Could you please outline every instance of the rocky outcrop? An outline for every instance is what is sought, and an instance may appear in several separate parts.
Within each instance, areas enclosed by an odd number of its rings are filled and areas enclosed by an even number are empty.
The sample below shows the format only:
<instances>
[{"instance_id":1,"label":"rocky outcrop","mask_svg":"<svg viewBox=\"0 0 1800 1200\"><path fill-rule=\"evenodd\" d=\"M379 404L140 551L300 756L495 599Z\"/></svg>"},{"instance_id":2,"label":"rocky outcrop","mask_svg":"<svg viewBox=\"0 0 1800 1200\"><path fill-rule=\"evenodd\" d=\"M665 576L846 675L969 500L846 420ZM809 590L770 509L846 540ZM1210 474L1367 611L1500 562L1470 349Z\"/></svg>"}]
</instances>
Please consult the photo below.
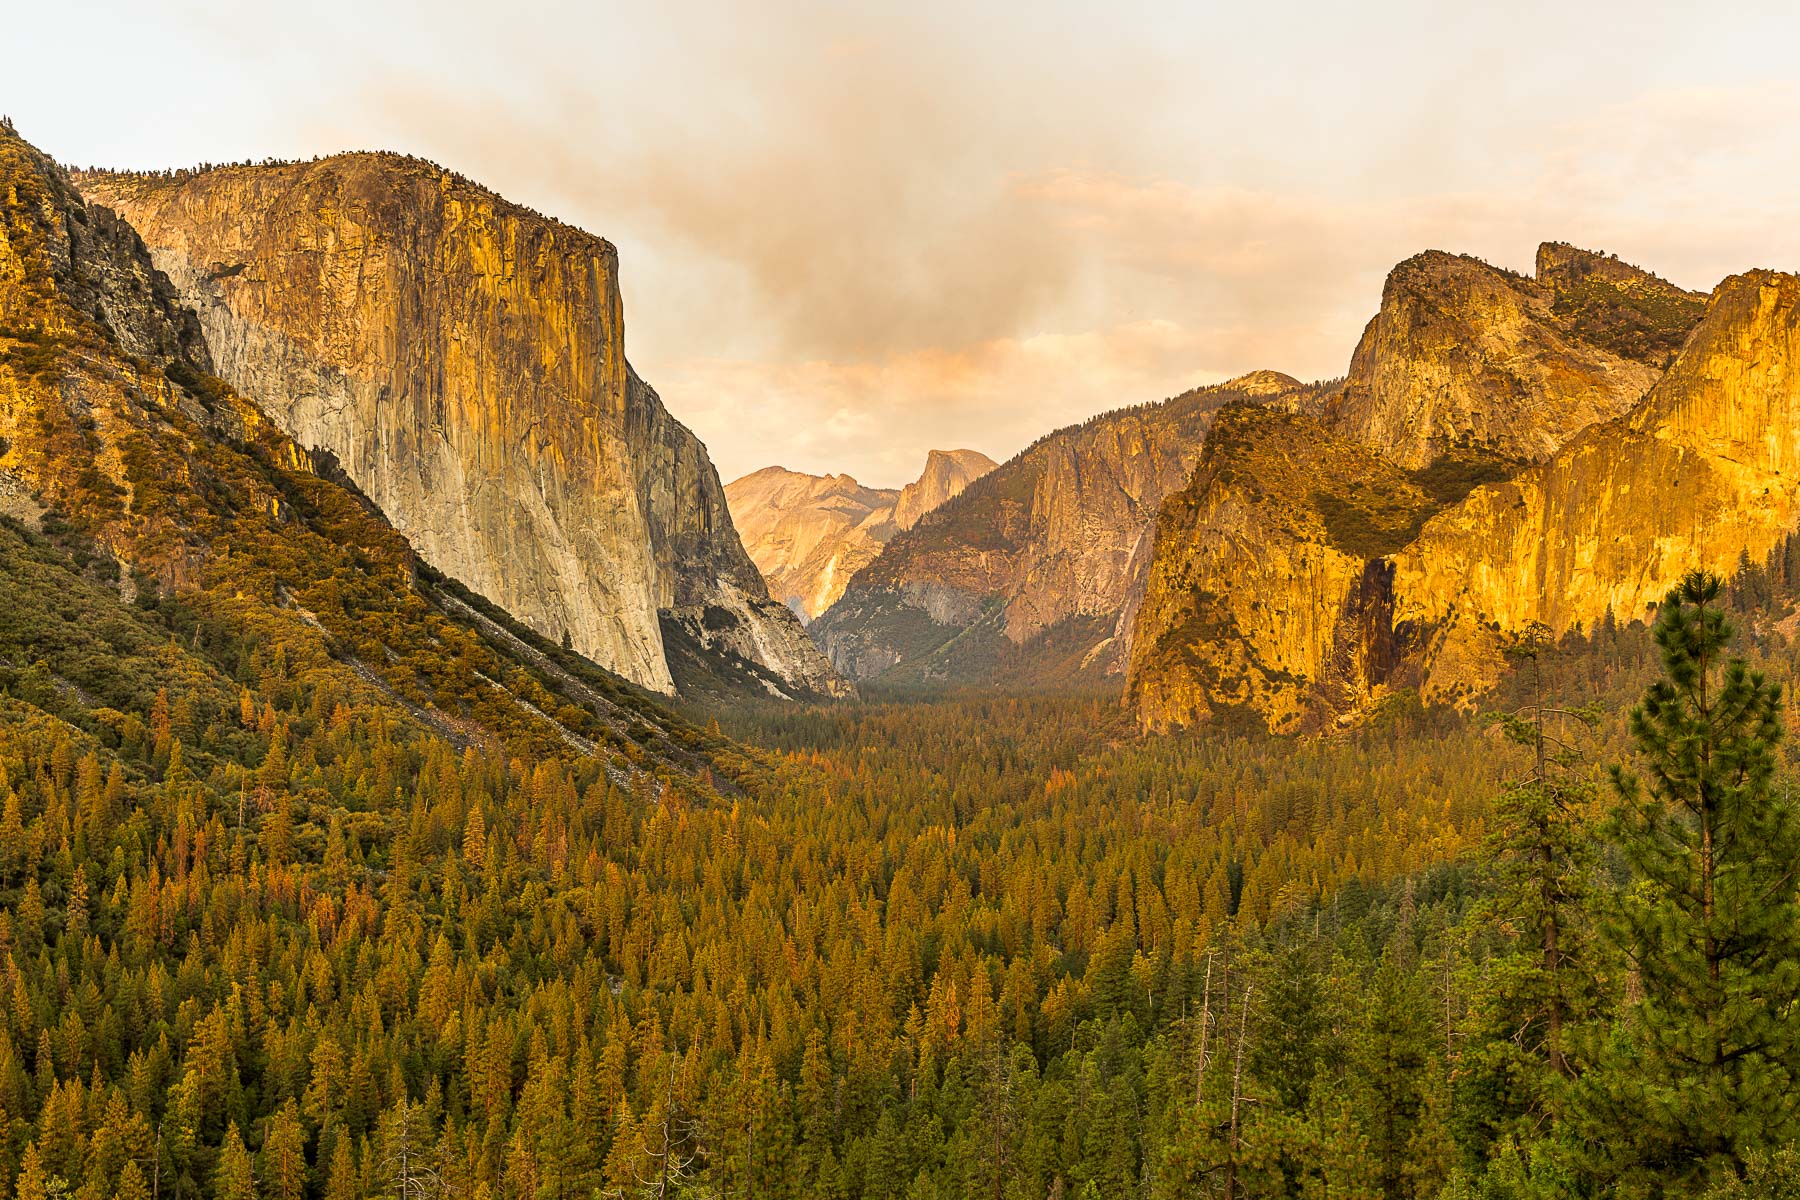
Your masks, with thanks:
<instances>
[{"instance_id":1,"label":"rocky outcrop","mask_svg":"<svg viewBox=\"0 0 1800 1200\"><path fill-rule=\"evenodd\" d=\"M1235 412L1190 485L1164 508L1128 676L1129 700L1147 727L1168 728L1243 708L1278 730L1314 728L1353 718L1394 686L1420 686L1428 698L1462 702L1493 682L1507 639L1541 624L1557 632L1605 615L1638 616L1682 570L1761 554L1793 524L1786 507L1758 498L1762 477L1697 466L1697 447L1713 435L1677 436L1669 397L1694 393L1697 362L1755 364L1771 331L1716 333L1719 300L1703 324L1700 298L1617 260L1552 242L1540 249L1535 280L1470 259L1429 252L1397 266L1340 388L1286 393L1261 414ZM1692 426L1763 429L1714 405ZM1742 445L1713 456L1738 462L1751 455ZM1656 522L1689 522L1686 538ZM1634 516L1643 506L1675 517Z\"/></svg>"},{"instance_id":2,"label":"rocky outcrop","mask_svg":"<svg viewBox=\"0 0 1800 1200\"><path fill-rule=\"evenodd\" d=\"M1728 279L1717 288L1702 320L1651 395L1628 416L1590 429L1552 459L1501 484L1482 487L1428 523L1417 541L1395 554L1394 624L1416 626L1425 640L1423 682L1426 696L1454 701L1475 694L1494 679L1505 635L1541 626L1555 636L1573 628L1591 628L1610 612L1621 622L1645 616L1682 573L1698 567L1729 575L1745 556L1758 563L1800 523L1800 277L1757 270Z\"/></svg>"},{"instance_id":3,"label":"rocky outcrop","mask_svg":"<svg viewBox=\"0 0 1800 1200\"><path fill-rule=\"evenodd\" d=\"M1552 311L1559 322L1576 336L1619 355L1660 369L1666 368L1703 313L1707 297L1676 286L1651 273L1615 258L1553 241L1540 246L1536 259L1536 280L1552 292Z\"/></svg>"},{"instance_id":4,"label":"rocky outcrop","mask_svg":"<svg viewBox=\"0 0 1800 1200\"><path fill-rule=\"evenodd\" d=\"M1654 383L1660 366L1624 356L1583 335L1580 324L1557 314L1558 287L1498 269L1476 259L1432 251L1401 263L1388 275L1379 312L1364 331L1330 418L1337 430L1407 470L1421 469L1457 450L1477 451L1510 460L1542 461L1587 425L1619 415L1637 402ZM1554 281L1564 281L1557 256L1545 261Z\"/></svg>"},{"instance_id":5,"label":"rocky outcrop","mask_svg":"<svg viewBox=\"0 0 1800 1200\"><path fill-rule=\"evenodd\" d=\"M892 540L811 629L841 671L852 677L966 683L997 680L1032 685L1098 677L1122 668L1133 612L1148 570L1155 515L1164 498L1186 484L1216 410L1232 399L1275 397L1302 385L1272 372L1190 392L1165 402L1115 411L1048 435Z\"/></svg>"},{"instance_id":6,"label":"rocky outcrop","mask_svg":"<svg viewBox=\"0 0 1800 1200\"><path fill-rule=\"evenodd\" d=\"M734 481L724 488L734 520L750 556L762 572L772 593L808 621L832 606L857 572L870 563L896 532L912 527L925 513L954 497L996 464L973 450L932 451L921 478L901 489L866 488L849 475L815 476L770 466Z\"/></svg>"},{"instance_id":7,"label":"rocky outcrop","mask_svg":"<svg viewBox=\"0 0 1800 1200\"><path fill-rule=\"evenodd\" d=\"M1191 483L1164 504L1159 517L1154 558L1141 607L1127 682L1127 699L1147 727L1163 729L1243 709L1280 731L1312 728L1351 709L1388 675L1399 656L1394 640L1373 635L1388 626L1391 571L1380 558L1410 541L1436 506L1403 472L1310 417L1246 403L1221 409Z\"/></svg>"},{"instance_id":8,"label":"rocky outcrop","mask_svg":"<svg viewBox=\"0 0 1800 1200\"><path fill-rule=\"evenodd\" d=\"M604 240L522 209L426 162L386 154L353 154L300 164L224 168L167 176L85 175L77 182L90 197L127 217L199 318L219 372L302 444L326 451L430 563L554 638L634 682L666 693L675 687L664 636L671 623L694 645L748 658L774 672L784 693L837 693L845 688L784 606L772 600L732 527L724 493L703 445L672 416L626 361L616 253Z\"/></svg>"},{"instance_id":9,"label":"rocky outcrop","mask_svg":"<svg viewBox=\"0 0 1800 1200\"><path fill-rule=\"evenodd\" d=\"M925 515L961 493L970 483L995 469L998 464L978 451L964 449L948 451L933 450L929 452L925 468L919 478L901 489L894 505L893 522L898 530L910 530Z\"/></svg>"}]
</instances>

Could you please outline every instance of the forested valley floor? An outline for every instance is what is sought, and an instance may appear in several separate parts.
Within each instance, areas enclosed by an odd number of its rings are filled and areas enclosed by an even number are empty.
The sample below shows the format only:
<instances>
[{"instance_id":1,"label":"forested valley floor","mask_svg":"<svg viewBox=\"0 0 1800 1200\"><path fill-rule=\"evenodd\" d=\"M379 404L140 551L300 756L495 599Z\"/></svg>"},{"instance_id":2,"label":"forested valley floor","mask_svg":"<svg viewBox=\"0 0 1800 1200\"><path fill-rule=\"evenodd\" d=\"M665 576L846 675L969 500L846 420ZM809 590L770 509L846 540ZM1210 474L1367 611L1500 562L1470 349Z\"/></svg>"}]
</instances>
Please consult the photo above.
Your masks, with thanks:
<instances>
[{"instance_id":1,"label":"forested valley floor","mask_svg":"<svg viewBox=\"0 0 1800 1200\"><path fill-rule=\"evenodd\" d=\"M1139 738L1113 698L958 697L698 714L676 733L707 766L620 771L604 756L453 743L397 719L275 641L172 598L69 587L59 544L9 524L0 763L0 1174L22 1200L44 1197L971 1197L1791 1195L1796 975L1790 743L1770 685L1725 663L1726 636L1781 684L1800 666L1785 570L1749 568L1717 595L1698 580L1658 627L1612 625L1523 657L1483 716L1426 709L1402 693L1361 727L1307 741L1220 726L1182 736ZM1701 826L1717 834L1705 916L1689 903Z\"/></svg>"}]
</instances>

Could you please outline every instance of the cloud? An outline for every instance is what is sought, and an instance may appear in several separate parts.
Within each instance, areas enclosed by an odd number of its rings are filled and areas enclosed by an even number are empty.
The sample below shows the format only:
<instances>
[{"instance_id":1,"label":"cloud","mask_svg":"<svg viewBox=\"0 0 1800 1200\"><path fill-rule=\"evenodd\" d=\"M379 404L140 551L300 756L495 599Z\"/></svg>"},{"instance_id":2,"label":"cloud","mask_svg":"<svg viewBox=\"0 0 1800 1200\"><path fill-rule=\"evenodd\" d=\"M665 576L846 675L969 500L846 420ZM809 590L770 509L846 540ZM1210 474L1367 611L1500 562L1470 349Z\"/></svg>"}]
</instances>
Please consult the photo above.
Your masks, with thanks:
<instances>
[{"instance_id":1,"label":"cloud","mask_svg":"<svg viewBox=\"0 0 1800 1200\"><path fill-rule=\"evenodd\" d=\"M699 430L733 430L709 441L734 473L773 462L817 472L851 469L880 484L910 479L927 448L968 444L1001 458L1062 423L1266 366L1311 379L1342 374L1360 328L1378 307L1381 282L1391 265L1427 247L1469 253L1529 272L1537 242L1559 238L1614 251L1702 290L1730 271L1798 249L1788 224L1793 189L1774 188L1697 212L1678 190L1646 202L1637 192L1645 175L1657 176L1683 136L1704 134L1729 145L1768 104L1729 94L1692 105L1657 96L1621 113L1603 113L1521 165L1520 179L1503 190L1426 192L1398 199L1346 201L1328 192L1273 192L1233 186L1203 186L1068 167L1012 178L1008 195L1021 224L1055 229L1064 253L1077 265L1094 314L1138 311L1158 314L1079 330L1038 333L859 357L780 361L675 360L665 391ZM1670 128L1633 144L1608 126L1636 128L1669 112L1688 113L1694 129ZM856 413L871 419L847 426L823 413Z\"/></svg>"},{"instance_id":2,"label":"cloud","mask_svg":"<svg viewBox=\"0 0 1800 1200\"><path fill-rule=\"evenodd\" d=\"M381 146L428 155L530 205L610 237L620 248L632 359L731 474L771 462L895 483L911 477L928 448L962 444L1004 457L1057 424L1264 365L1305 377L1341 374L1391 264L1426 247L1462 251L1525 269L1539 240L1558 238L1613 251L1697 288L1745 266L1798 263L1800 85L1774 76L1766 47L1793 41L1789 17L1697 23L1630 4L1460 9L1403 0L1356 8L1120 4L1101 21L1090 5L691 0L531 4L501 23L469 0L327 0L303 22L254 9L217 22L218 0L169 1L191 85L145 98L132 82L138 34L99 39L91 89L53 110L60 121L91 105L93 130L131 139L130 162L155 162L158 144L190 157L232 158ZM1551 20L1557 36L1508 42Z\"/></svg>"},{"instance_id":3,"label":"cloud","mask_svg":"<svg viewBox=\"0 0 1800 1200\"><path fill-rule=\"evenodd\" d=\"M1017 69L994 71L985 45L925 16L858 20L850 6L827 19L814 4L780 3L770 25L723 13L742 39L699 36L684 42L666 77L644 93L603 72L545 70L539 45L502 75L530 80L519 95L499 99L447 78L434 65L372 77L326 124L346 134L360 125L432 130L459 169L484 180L530 180L530 203L583 222L612 238L659 294L659 309L638 319L654 356L667 344L723 343L734 351L793 356L868 357L1002 336L1052 322L1080 286L1083 266L1048 213L1019 201L1015 172L1036 165L1068 130L1019 93ZM679 332L664 334L665 286L680 298ZM1105 107L1122 112L1145 88L1114 86ZM770 36L769 27L791 34L800 14L818 26L799 36ZM1113 151L1133 141L1122 124Z\"/></svg>"},{"instance_id":4,"label":"cloud","mask_svg":"<svg viewBox=\"0 0 1800 1200\"><path fill-rule=\"evenodd\" d=\"M683 417L699 429L732 427L735 436L710 442L722 475L728 479L772 463L820 474L849 469L867 484L896 487L918 476L928 449L974 448L1002 459L1047 431L1085 418L1099 409L1161 398L1222 376L1194 367L1221 338L1221 331L1185 328L1168 321L1142 321L1102 330L998 339L953 349L924 349L860 361L691 359L675 363L660 391L683 398Z\"/></svg>"}]
</instances>

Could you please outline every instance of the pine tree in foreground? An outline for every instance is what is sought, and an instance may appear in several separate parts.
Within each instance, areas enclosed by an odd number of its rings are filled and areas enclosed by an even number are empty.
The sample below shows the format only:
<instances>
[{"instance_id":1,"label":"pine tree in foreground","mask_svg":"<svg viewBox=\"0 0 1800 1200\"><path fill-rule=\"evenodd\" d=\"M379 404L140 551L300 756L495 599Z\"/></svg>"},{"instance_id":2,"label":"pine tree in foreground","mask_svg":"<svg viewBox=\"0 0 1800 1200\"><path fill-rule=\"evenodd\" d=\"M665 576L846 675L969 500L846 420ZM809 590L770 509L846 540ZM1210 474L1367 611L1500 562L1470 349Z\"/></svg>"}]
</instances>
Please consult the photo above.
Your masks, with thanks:
<instances>
[{"instance_id":1,"label":"pine tree in foreground","mask_svg":"<svg viewBox=\"0 0 1800 1200\"><path fill-rule=\"evenodd\" d=\"M1457 1066L1454 1123L1459 1141L1474 1162L1504 1152L1515 1175L1530 1176L1524 1144L1558 1116L1558 1097L1575 1069L1570 1053L1571 1032L1596 1017L1605 1000L1601 956L1595 952L1591 913L1596 854L1592 815L1598 792L1581 748L1582 735L1601 720L1601 706L1565 707L1546 700L1541 667L1548 639L1539 635L1512 653L1532 682L1529 702L1492 716L1507 739L1532 751L1530 770L1495 797L1486 851L1492 892L1477 905L1477 921L1499 933L1506 950L1482 965L1466 1023L1467 1048Z\"/></svg>"},{"instance_id":2,"label":"pine tree in foreground","mask_svg":"<svg viewBox=\"0 0 1800 1200\"><path fill-rule=\"evenodd\" d=\"M1720 580L1694 572L1662 604L1654 633L1665 671L1631 716L1643 777L1615 769L1619 800L1611 830L1632 877L1612 913L1611 934L1632 965L1639 995L1611 1031L1575 1097L1584 1164L1598 1185L1616 1195L1692 1195L1701 1184L1738 1175L1751 1156L1790 1140L1800 1131L1800 908L1796 904L1796 864L1800 862L1800 828L1791 803L1772 786L1781 711L1780 690L1737 658L1726 658L1733 631L1719 604Z\"/></svg>"}]
</instances>

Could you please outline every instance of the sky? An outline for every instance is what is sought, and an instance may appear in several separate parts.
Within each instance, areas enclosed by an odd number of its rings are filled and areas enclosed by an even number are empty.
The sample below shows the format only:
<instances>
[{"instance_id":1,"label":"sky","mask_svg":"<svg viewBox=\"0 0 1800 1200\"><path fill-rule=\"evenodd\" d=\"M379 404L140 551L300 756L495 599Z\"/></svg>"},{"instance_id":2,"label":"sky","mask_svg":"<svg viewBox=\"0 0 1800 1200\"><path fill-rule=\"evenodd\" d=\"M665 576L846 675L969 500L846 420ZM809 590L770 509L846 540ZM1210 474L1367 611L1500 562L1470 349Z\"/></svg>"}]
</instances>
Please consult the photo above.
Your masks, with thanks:
<instances>
[{"instance_id":1,"label":"sky","mask_svg":"<svg viewBox=\"0 0 1800 1200\"><path fill-rule=\"evenodd\" d=\"M725 480L771 464L893 487L916 477L930 448L975 448L1002 460L1057 426L1264 367L1310 379L1341 376L1391 265L1428 247L1528 270L1540 240L1604 249L1698 290L1749 267L1800 268L1800 14L1784 4L1558 3L1064 3L1059 0L616 4L375 0L275 5L249 0L64 0L8 12L0 108L38 146L69 164L146 167L386 148L429 157L519 201L611 239L620 251L628 356L674 412L703 438Z\"/></svg>"}]
</instances>

